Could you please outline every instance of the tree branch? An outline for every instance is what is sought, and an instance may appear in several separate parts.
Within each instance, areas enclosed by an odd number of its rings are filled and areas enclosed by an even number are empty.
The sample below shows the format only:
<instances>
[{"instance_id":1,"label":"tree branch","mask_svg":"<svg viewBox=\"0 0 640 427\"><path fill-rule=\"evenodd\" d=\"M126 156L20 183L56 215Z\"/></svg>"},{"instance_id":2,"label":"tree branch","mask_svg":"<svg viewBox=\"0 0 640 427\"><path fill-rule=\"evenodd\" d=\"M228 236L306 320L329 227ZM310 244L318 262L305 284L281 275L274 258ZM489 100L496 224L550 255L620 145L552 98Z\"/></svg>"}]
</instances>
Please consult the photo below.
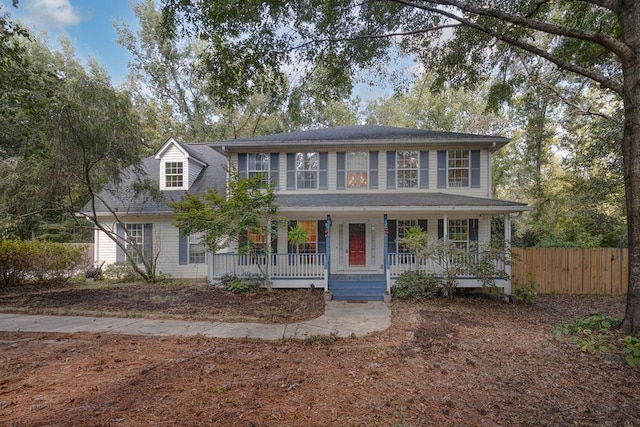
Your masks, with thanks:
<instances>
[{"instance_id":1,"label":"tree branch","mask_svg":"<svg viewBox=\"0 0 640 427\"><path fill-rule=\"evenodd\" d=\"M435 7L420 5L404 0L390 0L404 5L421 9L429 12L436 13L456 21L465 26L482 32L508 44L539 56L553 63L562 69L584 76L621 95L624 91L623 85L619 82L609 78L598 72L592 69L568 62L532 44L508 35L455 14ZM461 8L457 4L464 4L465 3L455 0L450 1L428 1L431 3L442 5L450 5ZM470 7L464 10L473 13L477 13L472 9L484 10L484 16L490 16L499 19L499 14L516 18L511 15L501 13L494 15L487 14L485 9ZM551 34L560 35L555 33L551 32ZM625 52L629 49L625 47ZM594 41L589 39L582 40ZM514 22L507 20L507 22Z\"/></svg>"}]
</instances>

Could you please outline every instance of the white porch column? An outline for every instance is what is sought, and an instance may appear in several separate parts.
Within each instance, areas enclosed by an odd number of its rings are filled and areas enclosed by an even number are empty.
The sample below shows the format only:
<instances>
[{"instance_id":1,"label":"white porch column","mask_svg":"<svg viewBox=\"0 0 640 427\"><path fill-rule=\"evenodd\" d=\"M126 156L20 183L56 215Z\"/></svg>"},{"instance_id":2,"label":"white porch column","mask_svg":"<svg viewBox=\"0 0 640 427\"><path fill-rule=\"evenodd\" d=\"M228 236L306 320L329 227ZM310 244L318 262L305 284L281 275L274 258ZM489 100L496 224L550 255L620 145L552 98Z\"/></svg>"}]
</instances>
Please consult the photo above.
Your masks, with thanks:
<instances>
[{"instance_id":1,"label":"white porch column","mask_svg":"<svg viewBox=\"0 0 640 427\"><path fill-rule=\"evenodd\" d=\"M511 295L511 244L512 234L511 232L512 222L510 214L504 214L504 229L505 249L507 256L507 262L505 266L505 271L508 275L508 279L504 291L505 296Z\"/></svg>"},{"instance_id":2,"label":"white porch column","mask_svg":"<svg viewBox=\"0 0 640 427\"><path fill-rule=\"evenodd\" d=\"M448 214L446 213L444 213L443 218L443 238L444 242L448 242Z\"/></svg>"}]
</instances>

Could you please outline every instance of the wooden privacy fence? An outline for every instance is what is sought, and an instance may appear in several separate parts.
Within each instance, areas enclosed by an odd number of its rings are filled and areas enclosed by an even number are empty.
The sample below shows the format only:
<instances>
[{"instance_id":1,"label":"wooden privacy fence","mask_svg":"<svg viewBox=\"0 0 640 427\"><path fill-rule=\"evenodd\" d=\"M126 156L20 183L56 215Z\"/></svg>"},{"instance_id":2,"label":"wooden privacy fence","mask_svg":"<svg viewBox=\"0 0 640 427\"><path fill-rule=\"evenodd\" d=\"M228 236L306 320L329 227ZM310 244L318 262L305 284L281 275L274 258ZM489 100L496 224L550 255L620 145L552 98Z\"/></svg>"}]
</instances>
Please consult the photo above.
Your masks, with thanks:
<instances>
[{"instance_id":1,"label":"wooden privacy fence","mask_svg":"<svg viewBox=\"0 0 640 427\"><path fill-rule=\"evenodd\" d=\"M535 281L537 293L545 294L582 294L623 295L627 293L628 283L628 248L517 248L513 247L512 252L512 279L514 284L519 283L526 284L529 278Z\"/></svg>"}]
</instances>

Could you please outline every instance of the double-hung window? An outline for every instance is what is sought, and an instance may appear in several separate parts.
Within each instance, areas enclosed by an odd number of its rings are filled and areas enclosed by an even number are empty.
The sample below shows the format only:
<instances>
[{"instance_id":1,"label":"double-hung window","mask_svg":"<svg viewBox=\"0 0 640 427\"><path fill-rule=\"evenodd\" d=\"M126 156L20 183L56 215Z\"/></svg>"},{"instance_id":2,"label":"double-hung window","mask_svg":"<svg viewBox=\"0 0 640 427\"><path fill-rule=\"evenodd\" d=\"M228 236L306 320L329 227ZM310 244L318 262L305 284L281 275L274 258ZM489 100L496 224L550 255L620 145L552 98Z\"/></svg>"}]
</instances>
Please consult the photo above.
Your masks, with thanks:
<instances>
[{"instance_id":1,"label":"double-hung window","mask_svg":"<svg viewBox=\"0 0 640 427\"><path fill-rule=\"evenodd\" d=\"M419 226L417 220L397 220L397 237L399 241L398 246L398 253L406 253L410 252L408 248L402 243L402 239L406 238L407 230L413 227Z\"/></svg>"},{"instance_id":2,"label":"double-hung window","mask_svg":"<svg viewBox=\"0 0 640 427\"><path fill-rule=\"evenodd\" d=\"M369 152L346 152L346 187L350 189L364 189L368 188Z\"/></svg>"},{"instance_id":3,"label":"double-hung window","mask_svg":"<svg viewBox=\"0 0 640 427\"><path fill-rule=\"evenodd\" d=\"M470 167L470 150L450 150L448 153L447 167L448 179L448 187L469 187Z\"/></svg>"},{"instance_id":4,"label":"double-hung window","mask_svg":"<svg viewBox=\"0 0 640 427\"><path fill-rule=\"evenodd\" d=\"M318 189L318 183L319 159L319 153L315 152L309 152L307 153L296 153L295 161L296 171L296 189Z\"/></svg>"},{"instance_id":5,"label":"double-hung window","mask_svg":"<svg viewBox=\"0 0 640 427\"><path fill-rule=\"evenodd\" d=\"M469 249L469 221L466 219L458 219L454 220L448 220L448 237L449 241L455 245L456 247L465 251Z\"/></svg>"},{"instance_id":6,"label":"double-hung window","mask_svg":"<svg viewBox=\"0 0 640 427\"><path fill-rule=\"evenodd\" d=\"M419 151L396 151L397 188L418 188L419 164Z\"/></svg>"},{"instance_id":7,"label":"double-hung window","mask_svg":"<svg viewBox=\"0 0 640 427\"><path fill-rule=\"evenodd\" d=\"M205 248L203 244L199 242L199 240L193 236L189 236L189 264L205 264Z\"/></svg>"},{"instance_id":8,"label":"double-hung window","mask_svg":"<svg viewBox=\"0 0 640 427\"><path fill-rule=\"evenodd\" d=\"M134 262L139 264L143 261L141 253L143 252L144 238L144 228L143 224L137 223L130 224L126 224L127 235L126 246L127 251Z\"/></svg>"},{"instance_id":9,"label":"double-hung window","mask_svg":"<svg viewBox=\"0 0 640 427\"><path fill-rule=\"evenodd\" d=\"M268 183L270 176L270 157L268 153L247 153L247 169L248 177L251 178L260 177L264 183Z\"/></svg>"},{"instance_id":10,"label":"double-hung window","mask_svg":"<svg viewBox=\"0 0 640 427\"><path fill-rule=\"evenodd\" d=\"M297 249L298 253L311 254L315 254L317 251L317 221L297 221L297 226L305 231L308 237L306 242L299 245Z\"/></svg>"},{"instance_id":11,"label":"double-hung window","mask_svg":"<svg viewBox=\"0 0 640 427\"><path fill-rule=\"evenodd\" d=\"M415 257L401 240L406 237L408 229L419 226L417 220L398 220L397 225L398 251L398 262L402 264L409 264L415 262Z\"/></svg>"},{"instance_id":12,"label":"double-hung window","mask_svg":"<svg viewBox=\"0 0 640 427\"><path fill-rule=\"evenodd\" d=\"M184 167L183 162L165 162L165 188L183 188L183 169Z\"/></svg>"}]
</instances>

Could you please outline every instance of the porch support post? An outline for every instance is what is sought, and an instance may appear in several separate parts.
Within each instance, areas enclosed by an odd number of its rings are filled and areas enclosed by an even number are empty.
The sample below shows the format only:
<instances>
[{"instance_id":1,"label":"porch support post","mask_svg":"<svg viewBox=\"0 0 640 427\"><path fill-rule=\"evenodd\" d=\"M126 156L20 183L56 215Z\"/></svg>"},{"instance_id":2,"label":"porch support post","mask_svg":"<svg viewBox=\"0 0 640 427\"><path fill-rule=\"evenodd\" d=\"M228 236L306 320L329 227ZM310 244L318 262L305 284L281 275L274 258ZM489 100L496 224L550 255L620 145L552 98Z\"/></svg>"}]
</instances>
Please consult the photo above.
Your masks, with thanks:
<instances>
[{"instance_id":1,"label":"porch support post","mask_svg":"<svg viewBox=\"0 0 640 427\"><path fill-rule=\"evenodd\" d=\"M329 281L331 262L330 263L331 257L331 218L328 213L326 221L326 247L325 270L325 290L329 290Z\"/></svg>"},{"instance_id":2,"label":"porch support post","mask_svg":"<svg viewBox=\"0 0 640 427\"><path fill-rule=\"evenodd\" d=\"M449 241L448 234L448 214L446 213L444 213L443 218L443 238L444 242L448 242Z\"/></svg>"},{"instance_id":3,"label":"porch support post","mask_svg":"<svg viewBox=\"0 0 640 427\"><path fill-rule=\"evenodd\" d=\"M384 213L383 222L383 228L384 232L383 234L384 238L383 245L383 266L386 282L387 291L390 292L390 271L388 265L388 235L389 231L388 226L388 215Z\"/></svg>"},{"instance_id":4,"label":"porch support post","mask_svg":"<svg viewBox=\"0 0 640 427\"><path fill-rule=\"evenodd\" d=\"M511 295L511 263L512 259L511 254L511 244L512 236L511 227L512 220L510 214L504 214L504 237L505 241L504 244L506 256L505 273L509 276L504 290L505 297Z\"/></svg>"}]
</instances>

